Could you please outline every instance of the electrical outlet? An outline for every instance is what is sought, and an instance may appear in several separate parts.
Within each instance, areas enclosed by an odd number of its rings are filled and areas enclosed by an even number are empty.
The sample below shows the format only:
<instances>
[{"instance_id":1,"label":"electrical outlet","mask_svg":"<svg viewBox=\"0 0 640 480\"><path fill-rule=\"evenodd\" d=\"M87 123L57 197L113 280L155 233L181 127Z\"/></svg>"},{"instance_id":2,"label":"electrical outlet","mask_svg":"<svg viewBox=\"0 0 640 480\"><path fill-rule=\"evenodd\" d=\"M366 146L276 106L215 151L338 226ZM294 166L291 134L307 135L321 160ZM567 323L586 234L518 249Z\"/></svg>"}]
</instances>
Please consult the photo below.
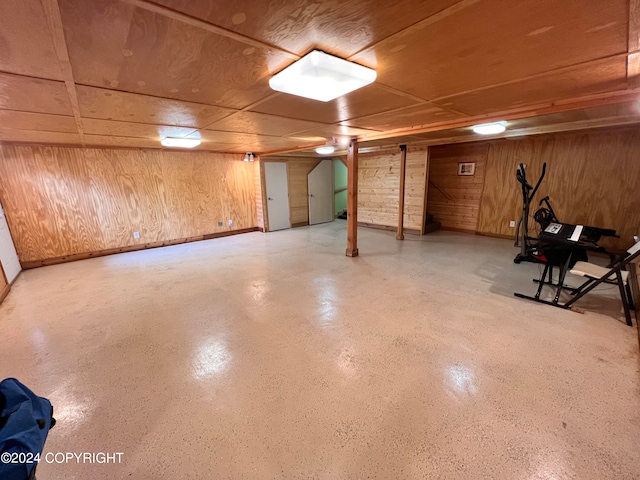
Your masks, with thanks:
<instances>
[{"instance_id":1,"label":"electrical outlet","mask_svg":"<svg viewBox=\"0 0 640 480\"><path fill-rule=\"evenodd\" d=\"M221 221L218 222L218 227L222 227L223 226L223 222Z\"/></svg>"},{"instance_id":2,"label":"electrical outlet","mask_svg":"<svg viewBox=\"0 0 640 480\"><path fill-rule=\"evenodd\" d=\"M510 228L514 228L515 226L515 220L514 222L513 220L509 222L509 226Z\"/></svg>"},{"instance_id":3,"label":"electrical outlet","mask_svg":"<svg viewBox=\"0 0 640 480\"><path fill-rule=\"evenodd\" d=\"M133 232L133 235L134 239L140 239L140 233L136 231L137 232Z\"/></svg>"},{"instance_id":4,"label":"electrical outlet","mask_svg":"<svg viewBox=\"0 0 640 480\"><path fill-rule=\"evenodd\" d=\"M230 219L228 222L228 226L231 227L233 226L233 220Z\"/></svg>"}]
</instances>

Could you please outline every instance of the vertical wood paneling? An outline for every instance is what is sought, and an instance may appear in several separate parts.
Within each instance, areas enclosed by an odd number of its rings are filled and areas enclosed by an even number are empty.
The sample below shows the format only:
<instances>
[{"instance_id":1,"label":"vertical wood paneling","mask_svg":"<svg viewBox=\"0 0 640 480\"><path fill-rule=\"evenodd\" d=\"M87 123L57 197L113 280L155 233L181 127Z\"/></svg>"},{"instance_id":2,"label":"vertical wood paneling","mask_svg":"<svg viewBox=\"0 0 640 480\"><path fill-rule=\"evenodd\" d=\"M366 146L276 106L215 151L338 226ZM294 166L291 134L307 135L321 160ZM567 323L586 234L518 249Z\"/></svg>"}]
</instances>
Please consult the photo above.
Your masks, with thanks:
<instances>
[{"instance_id":1,"label":"vertical wood paneling","mask_svg":"<svg viewBox=\"0 0 640 480\"><path fill-rule=\"evenodd\" d=\"M287 168L289 194L290 216L292 226L296 226L307 225L309 220L308 211L308 175L318 164L321 160L316 158L294 157L268 157L267 161L287 162Z\"/></svg>"},{"instance_id":2,"label":"vertical wood paneling","mask_svg":"<svg viewBox=\"0 0 640 480\"><path fill-rule=\"evenodd\" d=\"M308 189L308 174L319 164L320 160L316 159L297 158L295 159L290 159L288 163L288 180L290 201L291 225L304 224L308 224L309 220Z\"/></svg>"},{"instance_id":3,"label":"vertical wood paneling","mask_svg":"<svg viewBox=\"0 0 640 480\"><path fill-rule=\"evenodd\" d=\"M434 216L434 219L441 222L443 228L471 231L475 232L477 227L480 204L484 181L488 144L465 144L430 147L429 181L433 184L429 185L427 199L427 211ZM457 176L459 162L472 162L476 163L474 176Z\"/></svg>"},{"instance_id":4,"label":"vertical wood paneling","mask_svg":"<svg viewBox=\"0 0 640 480\"><path fill-rule=\"evenodd\" d=\"M538 207L538 201L548 194L559 220L568 223L589 225L616 229L621 239L604 239L601 244L609 248L626 249L633 241L633 235L640 231L640 197L637 186L640 175L640 129L620 129L615 130L539 136L516 140L492 142L488 154L486 179L482 200L478 230L482 233L504 235L514 235L514 229L508 226L509 221L519 219L522 206L522 198L515 174L517 163L526 163L529 182L534 185L541 171L543 162L547 162L547 175L538 192L531 208L531 215ZM531 234L535 234L537 225L530 220Z\"/></svg>"},{"instance_id":5,"label":"vertical wood paneling","mask_svg":"<svg viewBox=\"0 0 640 480\"><path fill-rule=\"evenodd\" d=\"M21 262L28 262L77 254L179 239L255 227L256 222L255 183L253 165L242 162L240 155L188 152L43 147L35 146L2 146L0 150L0 194ZM134 239L133 231L140 232L140 239ZM233 220L233 227L228 226L228 220Z\"/></svg>"},{"instance_id":6,"label":"vertical wood paneling","mask_svg":"<svg viewBox=\"0 0 640 480\"><path fill-rule=\"evenodd\" d=\"M398 223L398 204L400 169L400 150L394 151L367 153L359 154L358 205L358 221L362 223L383 226L396 227ZM409 148L407 154L404 219L404 228L414 230L421 230L423 225L423 213L425 186L425 166L427 157L425 148Z\"/></svg>"}]
</instances>

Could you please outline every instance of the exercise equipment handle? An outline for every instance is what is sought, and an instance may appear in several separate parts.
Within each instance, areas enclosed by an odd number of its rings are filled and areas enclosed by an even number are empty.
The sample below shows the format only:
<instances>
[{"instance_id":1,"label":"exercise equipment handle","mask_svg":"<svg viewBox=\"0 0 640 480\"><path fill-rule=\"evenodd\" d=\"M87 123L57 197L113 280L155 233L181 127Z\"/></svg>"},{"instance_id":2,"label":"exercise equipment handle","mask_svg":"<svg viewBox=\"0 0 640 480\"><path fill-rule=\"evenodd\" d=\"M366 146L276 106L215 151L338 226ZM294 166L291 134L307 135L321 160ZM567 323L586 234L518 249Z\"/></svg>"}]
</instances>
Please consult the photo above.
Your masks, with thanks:
<instances>
[{"instance_id":1,"label":"exercise equipment handle","mask_svg":"<svg viewBox=\"0 0 640 480\"><path fill-rule=\"evenodd\" d=\"M529 201L531 201L534 197L540 185L546 174L546 165L547 167L546 161L544 164L543 162L542 172L540 177L536 184L534 189L529 197Z\"/></svg>"}]
</instances>

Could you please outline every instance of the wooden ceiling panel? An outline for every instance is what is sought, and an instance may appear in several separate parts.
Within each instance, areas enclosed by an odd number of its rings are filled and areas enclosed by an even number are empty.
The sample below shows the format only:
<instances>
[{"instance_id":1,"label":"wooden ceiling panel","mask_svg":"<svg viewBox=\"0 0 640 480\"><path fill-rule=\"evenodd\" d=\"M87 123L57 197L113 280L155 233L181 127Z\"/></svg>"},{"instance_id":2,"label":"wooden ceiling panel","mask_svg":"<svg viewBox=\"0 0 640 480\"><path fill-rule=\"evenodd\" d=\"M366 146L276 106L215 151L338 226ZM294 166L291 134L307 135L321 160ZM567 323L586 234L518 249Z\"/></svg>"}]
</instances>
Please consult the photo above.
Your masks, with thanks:
<instances>
[{"instance_id":1,"label":"wooden ceiling panel","mask_svg":"<svg viewBox=\"0 0 640 480\"><path fill-rule=\"evenodd\" d=\"M230 0L153 0L153 2L206 21L232 31L248 36L297 54L302 55L315 48L341 56L346 57L397 32L458 2L458 0L395 0L354 0L347 2L339 0L318 1L314 0L280 1Z\"/></svg>"},{"instance_id":2,"label":"wooden ceiling panel","mask_svg":"<svg viewBox=\"0 0 640 480\"><path fill-rule=\"evenodd\" d=\"M58 0L61 16L63 23L65 37L76 82L103 87L118 87L118 76L126 55L126 44L135 8L123 2L116 0Z\"/></svg>"},{"instance_id":3,"label":"wooden ceiling panel","mask_svg":"<svg viewBox=\"0 0 640 480\"><path fill-rule=\"evenodd\" d=\"M312 142L294 138L288 138L260 135L218 131L208 130L204 130L189 136L202 139L204 149L211 145L222 144L238 146L239 150L243 152L250 151L257 153L268 151L291 148L292 149L320 142Z\"/></svg>"},{"instance_id":4,"label":"wooden ceiling panel","mask_svg":"<svg viewBox=\"0 0 640 480\"><path fill-rule=\"evenodd\" d=\"M402 128L406 128L433 123L437 123L462 118L463 116L443 109L437 106L430 104L421 104L394 111L367 117L354 119L344 122L348 124L382 131Z\"/></svg>"},{"instance_id":5,"label":"wooden ceiling panel","mask_svg":"<svg viewBox=\"0 0 640 480\"><path fill-rule=\"evenodd\" d=\"M640 103L635 101L595 106L583 109L566 111L532 117L513 120L508 122L508 126L509 130L515 130L562 125L573 125L577 126L594 125L602 124L602 126L611 125L636 123L640 123Z\"/></svg>"},{"instance_id":6,"label":"wooden ceiling panel","mask_svg":"<svg viewBox=\"0 0 640 480\"><path fill-rule=\"evenodd\" d=\"M487 0L474 3L434 23L426 23L407 30L355 56L354 60L377 69L379 82L425 99L430 100L493 85L616 54L627 52L628 0L576 2L543 2L536 0L505 2L501 0ZM528 103L535 103L537 99L534 93Z\"/></svg>"},{"instance_id":7,"label":"wooden ceiling panel","mask_svg":"<svg viewBox=\"0 0 640 480\"><path fill-rule=\"evenodd\" d=\"M1 9L0 22L0 71L35 77L57 80L62 80L62 75L41 3L37 0L21 0Z\"/></svg>"},{"instance_id":8,"label":"wooden ceiling panel","mask_svg":"<svg viewBox=\"0 0 640 480\"><path fill-rule=\"evenodd\" d=\"M474 133L471 126L430 131L412 135L367 141L365 138L360 144L362 148L380 147L404 143L411 144L442 144L479 141L496 138L508 138L534 134L558 132L581 129L588 129L614 126L640 124L640 101L632 101L612 104L600 105L587 108L560 112L511 120L507 121L507 129L505 133L493 136L480 136Z\"/></svg>"},{"instance_id":9,"label":"wooden ceiling panel","mask_svg":"<svg viewBox=\"0 0 640 480\"><path fill-rule=\"evenodd\" d=\"M141 137L150 139L157 143L163 138L170 137L180 137L187 136L194 132L194 128L156 125L95 119L82 119L84 133L94 135L124 137Z\"/></svg>"},{"instance_id":10,"label":"wooden ceiling panel","mask_svg":"<svg viewBox=\"0 0 640 480\"><path fill-rule=\"evenodd\" d=\"M286 136L293 133L318 127L322 128L325 125L312 122L246 111L244 112L239 112L216 122L208 127L212 130L258 134L280 136Z\"/></svg>"},{"instance_id":11,"label":"wooden ceiling panel","mask_svg":"<svg viewBox=\"0 0 640 480\"><path fill-rule=\"evenodd\" d=\"M272 0L261 2L249 0L50 0L6 0L0 22L0 140L7 141L80 145L83 133L93 145L157 148L163 136L202 136L201 150L273 152L317 145L339 134L380 139L412 128L430 131L414 137L422 141L466 141L473 138L468 127L440 131L447 125L460 126L482 118L513 118L516 113L529 118L510 121L510 128L524 132L635 122L638 116L634 104L585 108L595 102L629 101L620 92L632 87L638 34L635 6L640 0L599 0L591 2L542 2L538 0L400 0L392 2L385 0ZM270 91L268 77L315 47L377 69L378 82L327 103ZM575 107L582 96L596 96L582 110L531 117L535 113ZM404 143L406 136L381 141L380 145Z\"/></svg>"},{"instance_id":12,"label":"wooden ceiling panel","mask_svg":"<svg viewBox=\"0 0 640 480\"><path fill-rule=\"evenodd\" d=\"M207 129L191 135L189 137L199 138L204 142L208 142L224 144L236 144L234 145L250 144L256 142L260 135L242 133L228 132L209 130ZM276 139L281 137L271 137Z\"/></svg>"},{"instance_id":13,"label":"wooden ceiling panel","mask_svg":"<svg viewBox=\"0 0 640 480\"><path fill-rule=\"evenodd\" d=\"M157 140L142 138L121 137L110 135L91 135L85 133L84 138L85 144L88 146L122 147L145 148L163 148Z\"/></svg>"},{"instance_id":14,"label":"wooden ceiling panel","mask_svg":"<svg viewBox=\"0 0 640 480\"><path fill-rule=\"evenodd\" d=\"M414 100L392 92L373 84L328 102L322 102L286 94L280 94L250 109L254 111L281 116L306 120L312 120L323 123L332 124L358 117L360 117L415 104Z\"/></svg>"},{"instance_id":15,"label":"wooden ceiling panel","mask_svg":"<svg viewBox=\"0 0 640 480\"><path fill-rule=\"evenodd\" d=\"M12 74L0 73L0 109L13 110L61 115L73 115L73 113L66 88L64 83L51 80L46 80Z\"/></svg>"},{"instance_id":16,"label":"wooden ceiling panel","mask_svg":"<svg viewBox=\"0 0 640 480\"><path fill-rule=\"evenodd\" d=\"M66 133L78 133L74 117L70 116L54 115L6 110L0 110L0 128L20 130L31 130Z\"/></svg>"},{"instance_id":17,"label":"wooden ceiling panel","mask_svg":"<svg viewBox=\"0 0 640 480\"><path fill-rule=\"evenodd\" d=\"M78 86L77 88L80 111L83 118L91 118L163 125L191 127L202 127L233 113L233 110L212 106L123 92L92 87Z\"/></svg>"},{"instance_id":18,"label":"wooden ceiling panel","mask_svg":"<svg viewBox=\"0 0 640 480\"><path fill-rule=\"evenodd\" d=\"M17 143L52 144L81 145L81 140L79 134L75 133L48 132L36 131L19 130L0 128L0 141L13 142Z\"/></svg>"},{"instance_id":19,"label":"wooden ceiling panel","mask_svg":"<svg viewBox=\"0 0 640 480\"><path fill-rule=\"evenodd\" d=\"M607 91L624 90L626 86L626 60L623 56L593 62L588 64L566 69L560 72L537 77L510 84L485 89L440 100L433 102L445 108L450 108L471 115L479 115L508 110L516 109L534 104L541 104L568 98L574 98Z\"/></svg>"},{"instance_id":20,"label":"wooden ceiling panel","mask_svg":"<svg viewBox=\"0 0 640 480\"><path fill-rule=\"evenodd\" d=\"M289 57L275 51L252 47L240 42L141 8L133 8L128 4L109 1L100 3L103 9L92 8L93 1L64 0L70 2L66 10L69 52L76 82L87 85L116 88L124 91L234 108L242 108L272 93L267 82L269 75L289 63ZM111 30L111 23L118 28Z\"/></svg>"}]
</instances>

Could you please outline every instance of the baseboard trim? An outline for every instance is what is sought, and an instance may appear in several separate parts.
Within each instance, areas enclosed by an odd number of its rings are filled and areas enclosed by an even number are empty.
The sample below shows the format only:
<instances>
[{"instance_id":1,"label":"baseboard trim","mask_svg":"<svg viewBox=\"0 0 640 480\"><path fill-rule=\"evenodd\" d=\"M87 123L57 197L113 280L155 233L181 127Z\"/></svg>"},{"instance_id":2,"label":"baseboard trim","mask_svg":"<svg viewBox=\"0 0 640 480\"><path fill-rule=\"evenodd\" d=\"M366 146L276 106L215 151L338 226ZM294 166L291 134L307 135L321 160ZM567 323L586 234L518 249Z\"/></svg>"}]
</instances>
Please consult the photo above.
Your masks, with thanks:
<instances>
[{"instance_id":1,"label":"baseboard trim","mask_svg":"<svg viewBox=\"0 0 640 480\"><path fill-rule=\"evenodd\" d=\"M177 239L131 246L96 251L32 261L21 262L22 269L30 269L45 266L71 262L91 258L142 250L194 242L253 232L258 231L258 227L241 229Z\"/></svg>"},{"instance_id":2,"label":"baseboard trim","mask_svg":"<svg viewBox=\"0 0 640 480\"><path fill-rule=\"evenodd\" d=\"M7 284L0 292L0 304L6 298L9 293L11 286Z\"/></svg>"},{"instance_id":3,"label":"baseboard trim","mask_svg":"<svg viewBox=\"0 0 640 480\"><path fill-rule=\"evenodd\" d=\"M397 227L394 227L385 225L381 225L369 223L358 222L358 227L363 227L382 230L389 231L397 232ZM421 234L420 230L416 229L412 229L404 228L403 231L406 234L415 235L419 235Z\"/></svg>"},{"instance_id":4,"label":"baseboard trim","mask_svg":"<svg viewBox=\"0 0 640 480\"><path fill-rule=\"evenodd\" d=\"M507 239L515 240L513 235L509 235L499 234L487 232L475 232L476 235L490 237L494 238Z\"/></svg>"}]
</instances>

